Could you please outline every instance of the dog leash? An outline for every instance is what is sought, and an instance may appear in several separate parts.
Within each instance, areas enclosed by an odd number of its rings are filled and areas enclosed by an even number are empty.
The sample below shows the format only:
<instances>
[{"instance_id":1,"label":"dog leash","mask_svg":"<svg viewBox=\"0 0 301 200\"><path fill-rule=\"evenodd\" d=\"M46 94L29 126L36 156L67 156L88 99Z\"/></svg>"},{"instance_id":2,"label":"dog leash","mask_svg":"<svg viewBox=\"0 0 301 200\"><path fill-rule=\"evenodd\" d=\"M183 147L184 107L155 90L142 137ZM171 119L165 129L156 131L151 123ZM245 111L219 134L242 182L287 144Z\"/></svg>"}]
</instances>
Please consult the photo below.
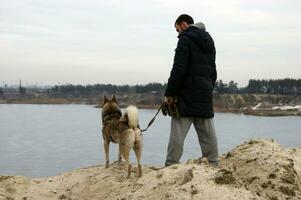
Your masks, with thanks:
<instances>
[{"instance_id":1,"label":"dog leash","mask_svg":"<svg viewBox=\"0 0 301 200\"><path fill-rule=\"evenodd\" d=\"M157 109L157 113L155 115L150 121L147 127L148 128L146 128L142 130L141 131L141 132L145 132L153 123L155 120L155 119L159 113L165 103L162 103L158 110Z\"/></svg>"}]
</instances>

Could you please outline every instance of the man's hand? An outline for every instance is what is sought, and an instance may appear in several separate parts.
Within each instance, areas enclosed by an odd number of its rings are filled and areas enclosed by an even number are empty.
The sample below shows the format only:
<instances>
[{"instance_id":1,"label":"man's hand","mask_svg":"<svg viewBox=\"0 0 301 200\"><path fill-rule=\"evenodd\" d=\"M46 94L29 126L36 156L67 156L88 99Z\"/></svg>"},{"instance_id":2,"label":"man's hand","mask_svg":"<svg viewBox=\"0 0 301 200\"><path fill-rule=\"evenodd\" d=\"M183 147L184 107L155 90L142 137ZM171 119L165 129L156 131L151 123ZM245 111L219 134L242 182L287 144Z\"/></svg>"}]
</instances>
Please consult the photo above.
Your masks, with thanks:
<instances>
[{"instance_id":1,"label":"man's hand","mask_svg":"<svg viewBox=\"0 0 301 200\"><path fill-rule=\"evenodd\" d=\"M164 103L167 103L168 99L168 97L164 96Z\"/></svg>"},{"instance_id":2,"label":"man's hand","mask_svg":"<svg viewBox=\"0 0 301 200\"><path fill-rule=\"evenodd\" d=\"M172 97L168 97L164 96L164 103L169 104L172 102Z\"/></svg>"}]
</instances>

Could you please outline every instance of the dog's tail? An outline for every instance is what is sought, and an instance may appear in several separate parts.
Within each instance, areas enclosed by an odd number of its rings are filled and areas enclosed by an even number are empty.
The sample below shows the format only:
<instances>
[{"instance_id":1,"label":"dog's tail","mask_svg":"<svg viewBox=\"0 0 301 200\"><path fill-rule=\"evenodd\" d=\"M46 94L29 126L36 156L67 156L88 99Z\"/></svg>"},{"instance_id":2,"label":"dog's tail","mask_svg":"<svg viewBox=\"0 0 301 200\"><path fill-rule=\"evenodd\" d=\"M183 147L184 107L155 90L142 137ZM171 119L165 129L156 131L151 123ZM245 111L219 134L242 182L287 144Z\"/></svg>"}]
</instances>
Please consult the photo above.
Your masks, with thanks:
<instances>
[{"instance_id":1,"label":"dog's tail","mask_svg":"<svg viewBox=\"0 0 301 200\"><path fill-rule=\"evenodd\" d=\"M130 105L132 106L128 106L126 109L126 113L128 117L128 124L131 128L136 129L134 128L138 128L138 111L137 107Z\"/></svg>"}]
</instances>

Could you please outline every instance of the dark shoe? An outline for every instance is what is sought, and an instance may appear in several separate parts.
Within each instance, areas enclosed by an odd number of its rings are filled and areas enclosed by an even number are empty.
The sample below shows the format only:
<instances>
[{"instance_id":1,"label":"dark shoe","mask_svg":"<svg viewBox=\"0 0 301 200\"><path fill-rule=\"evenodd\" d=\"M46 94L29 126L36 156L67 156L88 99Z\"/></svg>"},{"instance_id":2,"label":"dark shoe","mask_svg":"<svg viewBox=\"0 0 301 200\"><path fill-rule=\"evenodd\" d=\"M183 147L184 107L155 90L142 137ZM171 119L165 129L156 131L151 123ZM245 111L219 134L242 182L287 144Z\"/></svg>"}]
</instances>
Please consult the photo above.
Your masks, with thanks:
<instances>
[{"instance_id":1,"label":"dark shoe","mask_svg":"<svg viewBox=\"0 0 301 200\"><path fill-rule=\"evenodd\" d=\"M213 167L217 168L219 163L217 162L219 161L209 161L209 165Z\"/></svg>"}]
</instances>

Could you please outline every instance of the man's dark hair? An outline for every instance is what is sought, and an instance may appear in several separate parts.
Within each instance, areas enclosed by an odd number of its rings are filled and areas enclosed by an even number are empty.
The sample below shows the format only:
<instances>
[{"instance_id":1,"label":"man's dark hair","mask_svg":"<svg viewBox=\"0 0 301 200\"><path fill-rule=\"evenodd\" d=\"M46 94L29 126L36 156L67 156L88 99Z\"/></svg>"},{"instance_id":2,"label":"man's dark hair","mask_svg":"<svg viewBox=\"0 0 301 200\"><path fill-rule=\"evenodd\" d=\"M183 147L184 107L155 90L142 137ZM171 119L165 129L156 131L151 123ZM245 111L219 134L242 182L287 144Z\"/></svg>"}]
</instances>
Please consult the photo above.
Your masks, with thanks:
<instances>
[{"instance_id":1,"label":"man's dark hair","mask_svg":"<svg viewBox=\"0 0 301 200\"><path fill-rule=\"evenodd\" d=\"M175 22L175 26L177 23L177 25L181 24L184 20L188 25L193 24L194 24L194 21L192 17L186 14L183 14L179 16Z\"/></svg>"}]
</instances>

